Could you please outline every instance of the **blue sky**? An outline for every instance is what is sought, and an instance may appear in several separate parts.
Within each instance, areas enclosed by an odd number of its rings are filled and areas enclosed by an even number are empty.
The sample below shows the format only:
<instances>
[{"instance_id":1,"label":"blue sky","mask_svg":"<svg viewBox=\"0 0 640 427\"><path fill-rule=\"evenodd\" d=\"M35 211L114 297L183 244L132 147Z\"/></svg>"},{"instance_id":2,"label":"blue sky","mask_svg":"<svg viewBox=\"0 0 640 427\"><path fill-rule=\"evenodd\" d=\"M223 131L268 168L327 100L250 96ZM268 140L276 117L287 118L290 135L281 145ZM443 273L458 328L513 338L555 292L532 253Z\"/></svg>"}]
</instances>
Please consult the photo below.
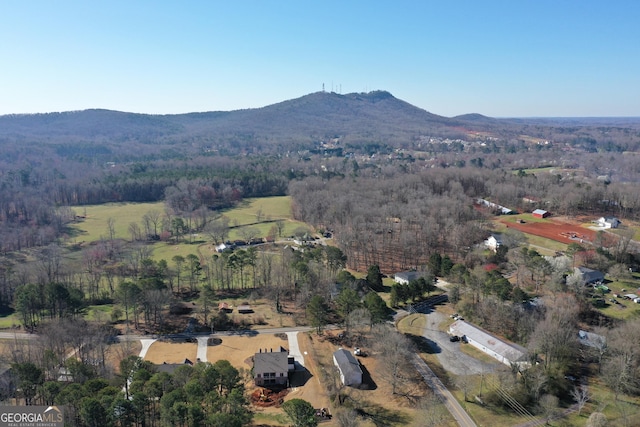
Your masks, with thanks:
<instances>
[{"instance_id":1,"label":"blue sky","mask_svg":"<svg viewBox=\"0 0 640 427\"><path fill-rule=\"evenodd\" d=\"M640 1L561 0L447 1L308 1L248 0L218 1L109 0L100 2L60 0L3 0L0 7L0 114L62 111L98 108L157 114L239 109L260 107L325 89L343 93L383 90L432 113L449 116L474 112L496 117L551 116L640 116Z\"/></svg>"}]
</instances>

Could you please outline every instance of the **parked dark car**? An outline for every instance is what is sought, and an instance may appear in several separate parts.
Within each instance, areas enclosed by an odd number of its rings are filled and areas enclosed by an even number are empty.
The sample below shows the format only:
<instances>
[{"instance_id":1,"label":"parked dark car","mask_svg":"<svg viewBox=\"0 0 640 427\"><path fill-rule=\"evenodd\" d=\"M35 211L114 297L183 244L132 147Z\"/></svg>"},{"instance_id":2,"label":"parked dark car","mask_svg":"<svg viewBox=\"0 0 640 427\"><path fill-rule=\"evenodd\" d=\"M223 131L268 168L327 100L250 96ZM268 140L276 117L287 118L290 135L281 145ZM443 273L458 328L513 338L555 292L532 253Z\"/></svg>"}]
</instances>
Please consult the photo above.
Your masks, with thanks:
<instances>
[{"instance_id":1,"label":"parked dark car","mask_svg":"<svg viewBox=\"0 0 640 427\"><path fill-rule=\"evenodd\" d=\"M451 341L449 342L456 342L460 341L460 337L455 335L451 335L453 336L450 336L449 340Z\"/></svg>"}]
</instances>

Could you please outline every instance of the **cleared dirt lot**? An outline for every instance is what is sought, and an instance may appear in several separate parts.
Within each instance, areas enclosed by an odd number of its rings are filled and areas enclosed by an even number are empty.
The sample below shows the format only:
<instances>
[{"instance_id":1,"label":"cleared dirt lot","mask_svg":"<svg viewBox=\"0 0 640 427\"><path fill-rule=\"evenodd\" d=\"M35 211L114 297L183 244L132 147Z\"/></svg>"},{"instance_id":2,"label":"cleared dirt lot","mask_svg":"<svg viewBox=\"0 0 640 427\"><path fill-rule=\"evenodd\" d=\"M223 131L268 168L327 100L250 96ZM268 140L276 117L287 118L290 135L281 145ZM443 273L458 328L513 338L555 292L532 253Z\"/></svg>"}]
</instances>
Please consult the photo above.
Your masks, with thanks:
<instances>
[{"instance_id":1,"label":"cleared dirt lot","mask_svg":"<svg viewBox=\"0 0 640 427\"><path fill-rule=\"evenodd\" d=\"M218 345L209 346L207 350L207 361L214 363L219 360L228 360L234 367L238 368L251 369L252 365L250 358L261 349L266 350L272 349L277 352L282 346L288 349L288 342L285 334L283 339L279 336L271 334L259 334L252 336L234 336L228 337L224 336L220 337L221 343Z\"/></svg>"},{"instance_id":2,"label":"cleared dirt lot","mask_svg":"<svg viewBox=\"0 0 640 427\"><path fill-rule=\"evenodd\" d=\"M170 364L183 363L187 359L193 362L196 362L197 344L191 343L175 343L156 341L151 346L144 359L155 364L161 364L166 363Z\"/></svg>"}]
</instances>

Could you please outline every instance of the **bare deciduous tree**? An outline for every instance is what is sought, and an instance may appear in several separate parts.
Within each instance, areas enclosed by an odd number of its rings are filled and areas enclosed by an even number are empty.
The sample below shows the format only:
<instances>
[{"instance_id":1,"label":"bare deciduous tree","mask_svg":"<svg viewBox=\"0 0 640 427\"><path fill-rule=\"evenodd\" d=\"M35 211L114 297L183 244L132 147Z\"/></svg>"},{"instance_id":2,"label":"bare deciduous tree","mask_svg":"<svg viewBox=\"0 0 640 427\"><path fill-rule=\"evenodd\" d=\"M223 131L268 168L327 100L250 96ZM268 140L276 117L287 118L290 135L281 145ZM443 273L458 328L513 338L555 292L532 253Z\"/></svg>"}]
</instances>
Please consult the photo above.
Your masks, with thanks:
<instances>
[{"instance_id":1,"label":"bare deciduous tree","mask_svg":"<svg viewBox=\"0 0 640 427\"><path fill-rule=\"evenodd\" d=\"M447 417L447 411L444 405L436 395L430 394L419 401L417 406L419 410L419 414L414 421L413 425L423 427L437 427L443 425Z\"/></svg>"},{"instance_id":2,"label":"bare deciduous tree","mask_svg":"<svg viewBox=\"0 0 640 427\"><path fill-rule=\"evenodd\" d=\"M349 408L340 408L333 414L338 423L339 427L357 427L361 425L360 418L358 414L355 409Z\"/></svg>"},{"instance_id":3,"label":"bare deciduous tree","mask_svg":"<svg viewBox=\"0 0 640 427\"><path fill-rule=\"evenodd\" d=\"M589 417L586 426L589 427L605 427L608 425L608 421L605 415L601 412L593 412Z\"/></svg>"},{"instance_id":4,"label":"bare deciduous tree","mask_svg":"<svg viewBox=\"0 0 640 427\"><path fill-rule=\"evenodd\" d=\"M375 326L372 331L372 336L375 337L372 341L371 346L380 357L382 368L380 371L380 376L391 385L393 395L402 393L401 391L408 381L410 376L408 370L412 366L406 362L413 356L413 346L410 340L402 334L387 324L381 324Z\"/></svg>"},{"instance_id":5,"label":"bare deciduous tree","mask_svg":"<svg viewBox=\"0 0 640 427\"><path fill-rule=\"evenodd\" d=\"M580 415L582 410L587 402L588 402L590 398L587 386L581 385L582 386L577 386L572 389L571 395L576 402L578 409L578 415Z\"/></svg>"},{"instance_id":6,"label":"bare deciduous tree","mask_svg":"<svg viewBox=\"0 0 640 427\"><path fill-rule=\"evenodd\" d=\"M540 398L539 403L539 408L541 413L544 417L547 424L558 414L559 401L558 397L549 394L545 394Z\"/></svg>"}]
</instances>

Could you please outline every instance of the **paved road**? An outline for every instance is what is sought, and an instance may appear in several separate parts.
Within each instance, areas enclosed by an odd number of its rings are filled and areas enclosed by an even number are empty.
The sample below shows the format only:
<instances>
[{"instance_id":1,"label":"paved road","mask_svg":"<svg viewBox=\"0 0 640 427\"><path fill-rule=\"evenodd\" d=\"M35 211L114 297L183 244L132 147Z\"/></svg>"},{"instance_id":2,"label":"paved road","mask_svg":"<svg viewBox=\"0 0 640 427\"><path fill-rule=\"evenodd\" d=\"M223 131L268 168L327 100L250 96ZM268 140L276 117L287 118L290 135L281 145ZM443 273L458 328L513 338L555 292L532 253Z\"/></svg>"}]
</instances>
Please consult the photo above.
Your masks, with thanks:
<instances>
[{"instance_id":1,"label":"paved road","mask_svg":"<svg viewBox=\"0 0 640 427\"><path fill-rule=\"evenodd\" d=\"M39 335L26 333L18 332L0 332L0 339L9 339L28 340L37 339Z\"/></svg>"},{"instance_id":2,"label":"paved road","mask_svg":"<svg viewBox=\"0 0 640 427\"><path fill-rule=\"evenodd\" d=\"M167 339L176 338L193 338L223 336L254 336L260 334L270 334L296 332L305 332L313 330L315 329L311 327L302 326L298 327L269 328L259 329L245 329L229 331L217 331L213 333L208 332L198 333L188 333L161 335L150 335L128 334L118 335L117 338L120 341L135 341L143 339L156 338L154 339L169 338ZM0 339L3 339L2 333L0 333ZM327 329L332 329L332 326L328 326ZM35 336L30 334L23 334L26 335Z\"/></svg>"}]
</instances>

